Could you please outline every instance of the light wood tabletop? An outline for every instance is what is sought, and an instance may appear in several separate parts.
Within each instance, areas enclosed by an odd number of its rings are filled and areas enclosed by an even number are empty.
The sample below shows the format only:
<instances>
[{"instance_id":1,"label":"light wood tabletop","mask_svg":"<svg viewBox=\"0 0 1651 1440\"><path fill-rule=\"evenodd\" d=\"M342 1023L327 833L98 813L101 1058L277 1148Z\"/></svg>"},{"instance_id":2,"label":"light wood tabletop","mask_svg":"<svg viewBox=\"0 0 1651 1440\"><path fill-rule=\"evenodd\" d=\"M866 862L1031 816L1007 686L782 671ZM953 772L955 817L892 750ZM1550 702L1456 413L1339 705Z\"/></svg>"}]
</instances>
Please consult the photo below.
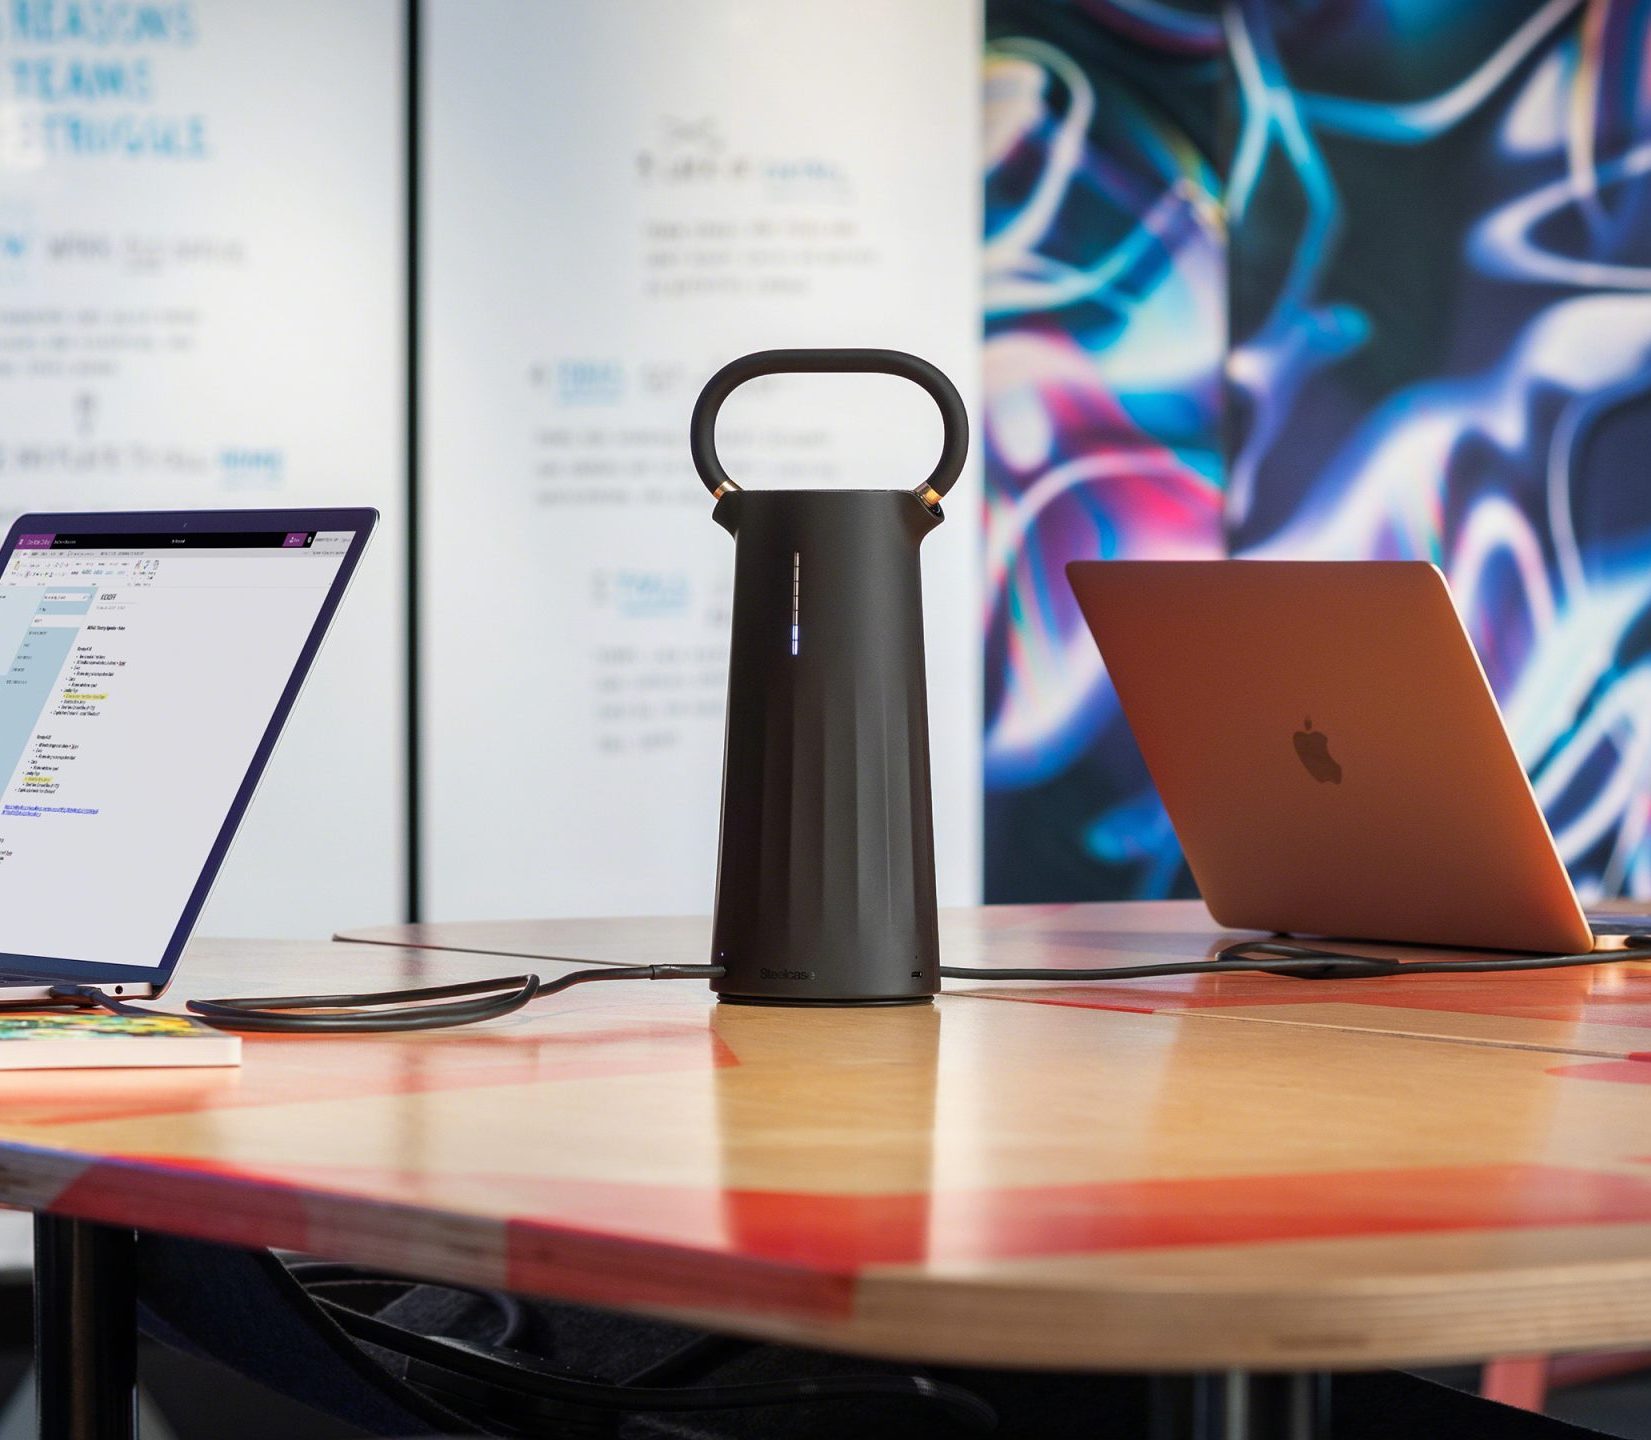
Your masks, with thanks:
<instances>
[{"instance_id":1,"label":"light wood tabletop","mask_svg":"<svg viewBox=\"0 0 1651 1440\"><path fill-rule=\"evenodd\" d=\"M1342 1368L1637 1344L1651 1340L1651 1114L1638 1062L1318 1025L1234 1022L1217 1007L1175 1003L1033 1004L947 993L934 1006L812 1010L718 1006L701 981L581 987L475 1029L379 1037L248 1037L243 1070L0 1074L0 1202L116 1224L338 1256L416 1274L589 1301L747 1334L917 1360L1125 1370ZM381 945L198 942L169 997L349 989L476 978L499 970L498 957ZM633 959L633 922L542 928L559 950ZM1050 954L1063 921L1049 911L1038 940L981 941L999 964ZM1208 943L1166 923L1186 911L1159 911L1161 930L1115 942L1121 954ZM1070 946L1094 961L1093 928Z\"/></svg>"},{"instance_id":2,"label":"light wood tabletop","mask_svg":"<svg viewBox=\"0 0 1651 1440\"><path fill-rule=\"evenodd\" d=\"M1620 964L1567 970L1311 981L1241 973L1080 984L981 984L948 980L946 989L1033 1003L1148 1013L1200 1012L1216 1016L1535 1048L1614 1059L1651 1059L1651 965ZM947 966L1079 969L1212 958L1222 946L1255 934L1222 930L1197 901L985 907L941 912L942 958ZM554 920L456 922L349 930L339 937L363 942L482 952L528 959L552 954L586 958L591 963L707 963L711 946L708 917L616 921ZM1405 960L1458 956L1470 953L1335 942L1332 948Z\"/></svg>"}]
</instances>

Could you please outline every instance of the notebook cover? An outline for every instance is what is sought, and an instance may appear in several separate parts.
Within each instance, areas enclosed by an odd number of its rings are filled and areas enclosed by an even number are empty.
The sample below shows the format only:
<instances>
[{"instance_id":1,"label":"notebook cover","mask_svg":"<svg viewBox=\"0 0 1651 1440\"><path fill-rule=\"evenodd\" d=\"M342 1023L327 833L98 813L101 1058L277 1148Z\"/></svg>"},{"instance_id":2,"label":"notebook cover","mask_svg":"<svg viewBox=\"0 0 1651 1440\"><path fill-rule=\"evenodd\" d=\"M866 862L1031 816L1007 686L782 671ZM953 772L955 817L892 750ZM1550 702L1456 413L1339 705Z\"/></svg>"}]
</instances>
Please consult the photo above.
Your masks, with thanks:
<instances>
[{"instance_id":1,"label":"notebook cover","mask_svg":"<svg viewBox=\"0 0 1651 1440\"><path fill-rule=\"evenodd\" d=\"M162 1015L127 1016L92 1013L47 1013L0 1014L0 1069L232 1066L241 1064L241 1042L239 1036L228 1035L185 1017Z\"/></svg>"}]
</instances>

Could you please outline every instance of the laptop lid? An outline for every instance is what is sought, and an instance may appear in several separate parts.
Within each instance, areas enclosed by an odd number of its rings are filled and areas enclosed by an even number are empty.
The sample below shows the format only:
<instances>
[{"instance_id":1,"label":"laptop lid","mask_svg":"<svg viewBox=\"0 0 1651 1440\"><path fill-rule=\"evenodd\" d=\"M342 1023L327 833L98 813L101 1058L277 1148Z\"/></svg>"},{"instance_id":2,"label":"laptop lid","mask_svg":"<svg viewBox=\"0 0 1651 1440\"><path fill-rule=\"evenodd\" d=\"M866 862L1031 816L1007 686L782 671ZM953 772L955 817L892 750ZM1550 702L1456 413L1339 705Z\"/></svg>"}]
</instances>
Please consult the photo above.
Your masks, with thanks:
<instances>
[{"instance_id":1,"label":"laptop lid","mask_svg":"<svg viewBox=\"0 0 1651 1440\"><path fill-rule=\"evenodd\" d=\"M172 974L378 517L371 508L30 515L12 525L0 559L0 975L52 981L137 982L163 987Z\"/></svg>"},{"instance_id":2,"label":"laptop lid","mask_svg":"<svg viewBox=\"0 0 1651 1440\"><path fill-rule=\"evenodd\" d=\"M1071 563L1067 574L1203 897L1218 923L1236 928L1497 949L1567 952L1590 949L1593 938L1441 572L1420 562L1096 562Z\"/></svg>"}]
</instances>

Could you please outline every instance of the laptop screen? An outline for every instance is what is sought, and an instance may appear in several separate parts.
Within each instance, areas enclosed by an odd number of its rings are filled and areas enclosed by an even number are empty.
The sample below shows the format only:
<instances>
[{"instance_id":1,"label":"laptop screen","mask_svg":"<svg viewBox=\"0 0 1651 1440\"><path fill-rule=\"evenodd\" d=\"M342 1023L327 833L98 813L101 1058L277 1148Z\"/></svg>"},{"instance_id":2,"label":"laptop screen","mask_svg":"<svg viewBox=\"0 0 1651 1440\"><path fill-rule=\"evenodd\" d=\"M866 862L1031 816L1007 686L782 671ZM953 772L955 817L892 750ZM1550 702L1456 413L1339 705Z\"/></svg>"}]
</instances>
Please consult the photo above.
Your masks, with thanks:
<instances>
[{"instance_id":1,"label":"laptop screen","mask_svg":"<svg viewBox=\"0 0 1651 1440\"><path fill-rule=\"evenodd\" d=\"M9 957L47 957L84 964L148 968L162 963L355 539L354 530L211 531L185 524L172 533L22 534L0 574L0 965Z\"/></svg>"}]
</instances>

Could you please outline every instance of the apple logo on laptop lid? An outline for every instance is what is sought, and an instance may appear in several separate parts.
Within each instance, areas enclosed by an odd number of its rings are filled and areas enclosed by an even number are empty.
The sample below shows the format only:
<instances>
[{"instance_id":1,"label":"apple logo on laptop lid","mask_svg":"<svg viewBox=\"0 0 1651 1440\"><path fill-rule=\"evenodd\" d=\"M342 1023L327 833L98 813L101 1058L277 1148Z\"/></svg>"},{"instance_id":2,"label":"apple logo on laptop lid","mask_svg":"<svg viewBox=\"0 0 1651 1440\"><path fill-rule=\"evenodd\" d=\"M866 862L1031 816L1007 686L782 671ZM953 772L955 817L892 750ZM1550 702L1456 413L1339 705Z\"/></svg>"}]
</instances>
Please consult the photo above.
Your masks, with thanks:
<instances>
[{"instance_id":1,"label":"apple logo on laptop lid","mask_svg":"<svg viewBox=\"0 0 1651 1440\"><path fill-rule=\"evenodd\" d=\"M1328 737L1321 731L1314 730L1312 719L1307 717L1302 730L1295 732L1293 739L1295 751L1302 764L1315 780L1322 783L1340 784L1343 774L1341 765L1330 754Z\"/></svg>"}]
</instances>

